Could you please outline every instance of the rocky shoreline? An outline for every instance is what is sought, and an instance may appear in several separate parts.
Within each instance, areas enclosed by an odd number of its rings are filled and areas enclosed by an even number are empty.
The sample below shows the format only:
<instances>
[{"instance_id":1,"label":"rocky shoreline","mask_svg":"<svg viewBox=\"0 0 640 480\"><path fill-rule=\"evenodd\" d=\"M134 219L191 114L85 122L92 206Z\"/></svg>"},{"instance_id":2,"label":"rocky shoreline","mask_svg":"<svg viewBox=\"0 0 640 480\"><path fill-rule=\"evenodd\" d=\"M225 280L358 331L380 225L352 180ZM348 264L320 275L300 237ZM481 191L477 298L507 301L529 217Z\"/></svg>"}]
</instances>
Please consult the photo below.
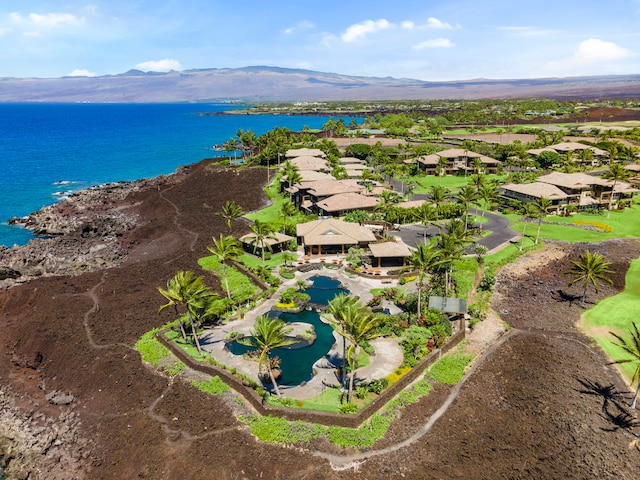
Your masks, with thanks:
<instances>
[{"instance_id":1,"label":"rocky shoreline","mask_svg":"<svg viewBox=\"0 0 640 480\"><path fill-rule=\"evenodd\" d=\"M23 225L37 236L26 245L10 247L0 246L0 288L6 288L40 277L63 275L73 276L119 265L126 260L127 250L122 241L126 234L141 225L140 216L135 209L140 203L131 203L126 200L132 193L152 189L166 188L174 178L189 167L181 167L175 174L128 182L110 183L76 192L57 203L44 207L24 218L14 218L8 223Z\"/></svg>"}]
</instances>

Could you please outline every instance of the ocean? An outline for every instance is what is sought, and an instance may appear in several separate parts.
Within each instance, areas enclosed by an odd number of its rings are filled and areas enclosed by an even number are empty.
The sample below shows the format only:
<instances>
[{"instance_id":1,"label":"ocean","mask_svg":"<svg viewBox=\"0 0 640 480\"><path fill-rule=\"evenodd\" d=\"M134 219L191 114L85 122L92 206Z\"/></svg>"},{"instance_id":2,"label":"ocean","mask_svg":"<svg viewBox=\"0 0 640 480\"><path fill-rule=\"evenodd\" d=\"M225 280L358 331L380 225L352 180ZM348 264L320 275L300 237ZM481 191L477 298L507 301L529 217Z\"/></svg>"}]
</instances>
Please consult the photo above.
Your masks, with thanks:
<instances>
[{"instance_id":1,"label":"ocean","mask_svg":"<svg viewBox=\"0 0 640 480\"><path fill-rule=\"evenodd\" d=\"M226 111L237 107L227 104L206 103L202 104L0 104L0 190L2 194L0 205L0 246L24 245L33 237L31 232L19 226L7 225L7 221L14 217L23 217L45 206L59 201L71 192L101 184L119 181L128 181L172 173L178 167L227 153L214 150L214 146L234 137L238 129L251 130L260 135L277 126L299 131L306 127L319 128L331 117L323 116L234 115L203 115L203 113ZM333 117L343 119L348 124L352 117Z\"/></svg>"}]
</instances>

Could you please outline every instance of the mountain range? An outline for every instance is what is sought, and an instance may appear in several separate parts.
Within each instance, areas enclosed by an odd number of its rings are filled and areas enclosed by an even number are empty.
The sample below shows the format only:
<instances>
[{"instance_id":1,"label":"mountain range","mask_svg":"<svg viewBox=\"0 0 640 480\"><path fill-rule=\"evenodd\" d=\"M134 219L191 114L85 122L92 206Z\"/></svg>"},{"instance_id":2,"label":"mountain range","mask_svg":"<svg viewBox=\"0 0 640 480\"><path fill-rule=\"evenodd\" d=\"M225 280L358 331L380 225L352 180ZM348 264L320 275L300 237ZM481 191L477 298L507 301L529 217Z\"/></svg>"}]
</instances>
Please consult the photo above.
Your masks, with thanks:
<instances>
[{"instance_id":1,"label":"mountain range","mask_svg":"<svg viewBox=\"0 0 640 480\"><path fill-rule=\"evenodd\" d=\"M537 97L564 99L627 98L640 96L640 75L625 75L522 79L477 79L457 81L427 81L403 78L352 76L306 70L258 66L244 68L198 69L163 73L132 70L122 74L91 77L31 78L0 78L0 102L59 102L142 103L228 101L333 101L465 99Z\"/></svg>"}]
</instances>

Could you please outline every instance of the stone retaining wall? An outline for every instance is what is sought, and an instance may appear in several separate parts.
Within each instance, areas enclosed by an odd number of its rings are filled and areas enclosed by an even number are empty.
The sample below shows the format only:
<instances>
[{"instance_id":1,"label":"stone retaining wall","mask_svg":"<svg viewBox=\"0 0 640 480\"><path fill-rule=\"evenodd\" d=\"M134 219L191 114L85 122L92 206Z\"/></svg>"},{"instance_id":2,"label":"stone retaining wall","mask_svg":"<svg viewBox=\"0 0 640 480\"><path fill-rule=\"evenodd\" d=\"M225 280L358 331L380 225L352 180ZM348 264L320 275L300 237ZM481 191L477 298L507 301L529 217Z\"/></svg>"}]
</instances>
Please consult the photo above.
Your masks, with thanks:
<instances>
[{"instance_id":1,"label":"stone retaining wall","mask_svg":"<svg viewBox=\"0 0 640 480\"><path fill-rule=\"evenodd\" d=\"M280 416L290 421L300 420L330 426L338 426L356 428L378 411L395 396L421 377L427 369L461 341L465 338L465 321L460 319L456 328L457 332L449 338L441 348L436 350L426 357L415 367L390 387L382 392L377 398L367 405L355 415L316 411L274 406L265 403L260 395L240 378L221 367L197 361L190 356L166 337L164 331L157 334L158 340L164 345L181 361L191 369L213 376L217 375L228 385L241 395L262 415Z\"/></svg>"}]
</instances>

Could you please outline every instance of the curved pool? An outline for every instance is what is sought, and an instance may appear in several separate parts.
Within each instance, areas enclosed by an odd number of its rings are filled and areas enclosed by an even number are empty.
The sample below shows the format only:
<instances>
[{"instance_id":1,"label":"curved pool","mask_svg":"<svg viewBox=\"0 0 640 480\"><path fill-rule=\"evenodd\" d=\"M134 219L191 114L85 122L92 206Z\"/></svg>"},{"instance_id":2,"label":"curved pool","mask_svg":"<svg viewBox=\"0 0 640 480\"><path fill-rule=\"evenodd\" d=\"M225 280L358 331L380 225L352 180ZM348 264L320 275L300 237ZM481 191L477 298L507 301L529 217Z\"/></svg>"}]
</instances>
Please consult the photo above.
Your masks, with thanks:
<instances>
[{"instance_id":1,"label":"curved pool","mask_svg":"<svg viewBox=\"0 0 640 480\"><path fill-rule=\"evenodd\" d=\"M316 333L316 339L313 344L302 347L300 343L287 347L275 349L272 356L278 356L281 360L282 375L277 384L292 386L300 384L311 379L313 375L312 367L315 362L326 355L331 349L335 341L332 328L320 319L320 314L313 310L304 310L298 313L291 313L270 311L268 315L272 317L277 317L286 322L303 322L313 325ZM312 304L325 305L337 295L341 293L349 293L348 290L343 289L339 281L328 276L317 276L309 278L314 283L306 290ZM226 346L232 354L242 355L248 351L255 350L254 348L238 344L237 342L231 342Z\"/></svg>"}]
</instances>

